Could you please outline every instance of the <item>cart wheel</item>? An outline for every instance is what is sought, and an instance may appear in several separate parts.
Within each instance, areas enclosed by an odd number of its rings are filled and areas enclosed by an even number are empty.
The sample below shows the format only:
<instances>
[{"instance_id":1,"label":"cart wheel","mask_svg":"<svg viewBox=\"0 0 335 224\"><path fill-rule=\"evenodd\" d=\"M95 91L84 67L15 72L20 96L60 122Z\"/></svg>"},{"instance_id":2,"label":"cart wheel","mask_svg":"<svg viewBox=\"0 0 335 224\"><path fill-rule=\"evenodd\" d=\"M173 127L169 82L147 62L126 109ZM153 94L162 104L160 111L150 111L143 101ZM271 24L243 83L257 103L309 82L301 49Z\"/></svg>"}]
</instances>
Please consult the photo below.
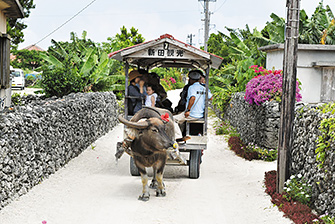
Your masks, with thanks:
<instances>
[{"instance_id":1,"label":"cart wheel","mask_svg":"<svg viewBox=\"0 0 335 224\"><path fill-rule=\"evenodd\" d=\"M132 176L140 176L140 174L137 167L136 167L133 157L130 157L130 172Z\"/></svg>"},{"instance_id":2,"label":"cart wheel","mask_svg":"<svg viewBox=\"0 0 335 224\"><path fill-rule=\"evenodd\" d=\"M191 150L190 153L189 170L189 178L194 179L198 179L200 175L200 171L201 155L201 150Z\"/></svg>"}]
</instances>

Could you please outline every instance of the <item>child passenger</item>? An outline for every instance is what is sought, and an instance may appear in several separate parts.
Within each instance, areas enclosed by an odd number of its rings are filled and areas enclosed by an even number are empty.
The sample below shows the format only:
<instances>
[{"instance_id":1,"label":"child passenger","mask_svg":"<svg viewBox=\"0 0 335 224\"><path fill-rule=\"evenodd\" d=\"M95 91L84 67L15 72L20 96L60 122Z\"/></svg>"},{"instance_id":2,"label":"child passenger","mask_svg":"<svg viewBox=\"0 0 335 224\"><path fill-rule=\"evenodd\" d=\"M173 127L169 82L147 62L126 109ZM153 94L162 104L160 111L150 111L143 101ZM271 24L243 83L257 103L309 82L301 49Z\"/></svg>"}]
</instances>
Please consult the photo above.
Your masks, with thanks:
<instances>
[{"instance_id":1,"label":"child passenger","mask_svg":"<svg viewBox=\"0 0 335 224\"><path fill-rule=\"evenodd\" d=\"M145 102L145 106L154 107L155 107L157 96L157 95L153 89L152 86L148 85L147 88L147 94Z\"/></svg>"}]
</instances>

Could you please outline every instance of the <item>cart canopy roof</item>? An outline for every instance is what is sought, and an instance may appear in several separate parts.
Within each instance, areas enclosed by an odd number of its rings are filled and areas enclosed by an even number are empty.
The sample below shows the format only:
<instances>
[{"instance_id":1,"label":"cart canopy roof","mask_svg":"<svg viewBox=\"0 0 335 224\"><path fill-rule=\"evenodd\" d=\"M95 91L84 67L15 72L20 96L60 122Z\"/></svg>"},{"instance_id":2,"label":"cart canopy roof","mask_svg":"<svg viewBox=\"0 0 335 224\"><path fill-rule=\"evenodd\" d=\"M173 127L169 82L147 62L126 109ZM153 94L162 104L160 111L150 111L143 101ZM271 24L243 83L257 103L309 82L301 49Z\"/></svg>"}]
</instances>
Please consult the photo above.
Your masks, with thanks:
<instances>
[{"instance_id":1,"label":"cart canopy roof","mask_svg":"<svg viewBox=\"0 0 335 224\"><path fill-rule=\"evenodd\" d=\"M109 57L117 60L127 62L132 65L141 67L149 70L156 67L167 67L190 68L200 68L204 70L208 68L209 66L216 69L220 66L223 59L220 57L202 50L194 47L190 45L177 40L172 36L172 35L166 34L161 36L157 39L149 41L136 45L113 52L109 54Z\"/></svg>"}]
</instances>

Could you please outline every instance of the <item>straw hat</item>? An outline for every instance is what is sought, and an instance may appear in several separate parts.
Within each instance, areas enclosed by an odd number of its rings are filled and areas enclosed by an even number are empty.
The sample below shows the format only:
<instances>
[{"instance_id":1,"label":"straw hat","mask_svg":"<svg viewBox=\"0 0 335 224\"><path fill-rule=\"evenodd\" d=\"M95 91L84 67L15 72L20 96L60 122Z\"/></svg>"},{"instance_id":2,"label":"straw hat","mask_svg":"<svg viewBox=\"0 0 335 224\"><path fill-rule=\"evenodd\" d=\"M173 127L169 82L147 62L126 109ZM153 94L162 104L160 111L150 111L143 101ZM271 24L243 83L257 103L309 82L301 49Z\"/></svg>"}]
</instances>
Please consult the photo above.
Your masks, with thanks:
<instances>
[{"instance_id":1,"label":"straw hat","mask_svg":"<svg viewBox=\"0 0 335 224\"><path fill-rule=\"evenodd\" d=\"M141 77L143 75L141 74L136 70L132 70L129 74L129 81L130 81L138 77Z\"/></svg>"}]
</instances>

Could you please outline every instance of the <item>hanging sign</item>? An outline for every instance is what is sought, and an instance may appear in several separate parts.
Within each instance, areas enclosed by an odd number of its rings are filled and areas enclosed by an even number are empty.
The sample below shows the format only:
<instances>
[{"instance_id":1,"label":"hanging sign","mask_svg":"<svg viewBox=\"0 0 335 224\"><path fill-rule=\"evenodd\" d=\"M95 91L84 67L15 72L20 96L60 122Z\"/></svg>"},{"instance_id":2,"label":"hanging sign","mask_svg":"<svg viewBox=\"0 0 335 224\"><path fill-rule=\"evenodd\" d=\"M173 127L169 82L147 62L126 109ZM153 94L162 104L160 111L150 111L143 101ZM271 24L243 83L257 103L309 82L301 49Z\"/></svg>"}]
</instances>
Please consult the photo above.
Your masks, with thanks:
<instances>
[{"instance_id":1,"label":"hanging sign","mask_svg":"<svg viewBox=\"0 0 335 224\"><path fill-rule=\"evenodd\" d=\"M182 58L184 57L185 51L184 49L180 49L173 47L170 48L170 44L166 42L163 43L163 44L151 47L147 49L146 55L150 57L167 57Z\"/></svg>"}]
</instances>

